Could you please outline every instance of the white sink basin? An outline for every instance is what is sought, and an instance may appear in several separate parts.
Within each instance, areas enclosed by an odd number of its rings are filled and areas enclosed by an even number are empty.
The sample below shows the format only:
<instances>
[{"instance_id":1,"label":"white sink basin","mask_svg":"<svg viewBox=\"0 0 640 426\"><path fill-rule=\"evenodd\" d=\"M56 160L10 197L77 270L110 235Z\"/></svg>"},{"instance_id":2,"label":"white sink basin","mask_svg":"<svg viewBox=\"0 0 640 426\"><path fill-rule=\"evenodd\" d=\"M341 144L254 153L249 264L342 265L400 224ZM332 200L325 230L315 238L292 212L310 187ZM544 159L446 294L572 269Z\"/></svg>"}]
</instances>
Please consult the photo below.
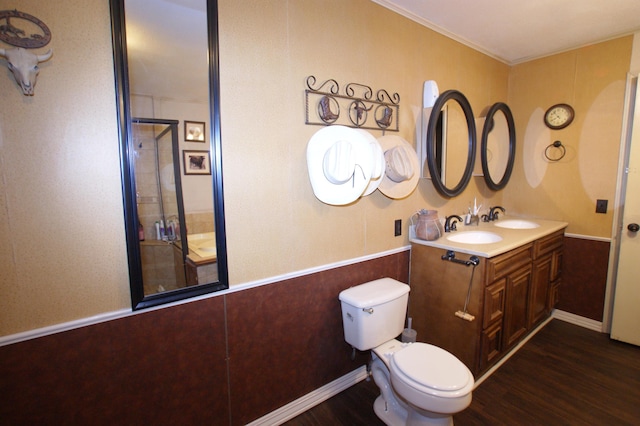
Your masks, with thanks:
<instances>
[{"instance_id":1,"label":"white sink basin","mask_svg":"<svg viewBox=\"0 0 640 426\"><path fill-rule=\"evenodd\" d=\"M537 228L541 225L527 220L520 220L515 219L511 220L500 220L493 224L497 227L511 229L530 229Z\"/></svg>"},{"instance_id":2,"label":"white sink basin","mask_svg":"<svg viewBox=\"0 0 640 426\"><path fill-rule=\"evenodd\" d=\"M450 241L459 243L470 244L487 244L494 243L498 242L502 240L501 236L492 232L482 231L471 231L465 232L455 233L445 238Z\"/></svg>"}]
</instances>

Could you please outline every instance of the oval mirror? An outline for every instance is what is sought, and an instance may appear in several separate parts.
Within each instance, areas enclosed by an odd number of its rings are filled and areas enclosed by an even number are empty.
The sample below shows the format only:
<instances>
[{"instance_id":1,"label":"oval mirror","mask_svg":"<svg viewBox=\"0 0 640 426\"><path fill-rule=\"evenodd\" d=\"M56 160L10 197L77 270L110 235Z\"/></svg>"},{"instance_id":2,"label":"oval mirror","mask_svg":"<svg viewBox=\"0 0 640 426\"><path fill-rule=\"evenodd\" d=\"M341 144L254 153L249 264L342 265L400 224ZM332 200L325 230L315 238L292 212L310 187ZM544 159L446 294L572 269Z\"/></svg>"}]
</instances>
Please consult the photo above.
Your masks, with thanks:
<instances>
[{"instance_id":1,"label":"oval mirror","mask_svg":"<svg viewBox=\"0 0 640 426\"><path fill-rule=\"evenodd\" d=\"M467 99L461 92L454 90L449 90L442 93L435 102L430 114L426 137L427 163L431 179L438 193L446 197L455 197L464 191L472 176L476 150L476 129L472 109Z\"/></svg>"},{"instance_id":2,"label":"oval mirror","mask_svg":"<svg viewBox=\"0 0 640 426\"><path fill-rule=\"evenodd\" d=\"M228 280L222 183L217 28L217 0L110 0L120 135L125 218L132 306L134 310L188 298L228 288Z\"/></svg>"},{"instance_id":3,"label":"oval mirror","mask_svg":"<svg viewBox=\"0 0 640 426\"><path fill-rule=\"evenodd\" d=\"M481 150L480 154L484 179L488 187L493 190L499 190L505 187L509 180L514 166L516 141L514 120L511 112L508 106L502 102L492 105L487 114L484 124L481 139Z\"/></svg>"}]
</instances>

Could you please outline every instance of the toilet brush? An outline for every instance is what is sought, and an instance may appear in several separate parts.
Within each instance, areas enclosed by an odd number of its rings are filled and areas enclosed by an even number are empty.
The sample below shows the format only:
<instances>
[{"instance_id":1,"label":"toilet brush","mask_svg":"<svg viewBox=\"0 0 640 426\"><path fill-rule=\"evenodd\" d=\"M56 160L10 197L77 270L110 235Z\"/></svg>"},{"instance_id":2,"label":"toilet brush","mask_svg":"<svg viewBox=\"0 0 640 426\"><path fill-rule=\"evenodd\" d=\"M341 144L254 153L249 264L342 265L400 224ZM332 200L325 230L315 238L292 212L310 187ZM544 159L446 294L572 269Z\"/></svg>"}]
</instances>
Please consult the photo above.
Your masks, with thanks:
<instances>
[{"instance_id":1,"label":"toilet brush","mask_svg":"<svg viewBox=\"0 0 640 426\"><path fill-rule=\"evenodd\" d=\"M416 342L417 331L411 328L412 322L412 318L408 316L407 322L408 322L407 326L408 327L403 330L402 335L402 341L403 343L407 343Z\"/></svg>"}]
</instances>

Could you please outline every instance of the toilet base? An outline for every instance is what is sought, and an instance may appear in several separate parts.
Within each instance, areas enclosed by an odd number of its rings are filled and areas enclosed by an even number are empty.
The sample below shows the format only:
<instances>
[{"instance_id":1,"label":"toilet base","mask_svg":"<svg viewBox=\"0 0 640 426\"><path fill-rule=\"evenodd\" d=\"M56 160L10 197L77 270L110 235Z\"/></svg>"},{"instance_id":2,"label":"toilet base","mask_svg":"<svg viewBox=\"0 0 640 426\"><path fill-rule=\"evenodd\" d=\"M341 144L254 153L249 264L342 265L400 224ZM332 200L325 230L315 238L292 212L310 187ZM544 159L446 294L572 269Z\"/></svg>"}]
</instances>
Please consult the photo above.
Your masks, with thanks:
<instances>
[{"instance_id":1,"label":"toilet base","mask_svg":"<svg viewBox=\"0 0 640 426\"><path fill-rule=\"evenodd\" d=\"M442 415L430 412L428 416L425 412L418 411L414 409L409 409L408 413L409 413L405 424L408 426L454 426L453 417L450 415Z\"/></svg>"},{"instance_id":2,"label":"toilet base","mask_svg":"<svg viewBox=\"0 0 640 426\"><path fill-rule=\"evenodd\" d=\"M405 425L410 426L454 426L453 417L448 415L440 416L434 413L432 414L436 417L428 417L411 408L407 411L401 410L391 410L387 409L387 404L383 396L379 394L374 403L374 413L388 426L401 426Z\"/></svg>"},{"instance_id":3,"label":"toilet base","mask_svg":"<svg viewBox=\"0 0 640 426\"><path fill-rule=\"evenodd\" d=\"M404 410L398 410L400 409L393 410L389 409L383 395L379 395L376 399L374 403L374 411L377 416L388 426L407 425L407 412Z\"/></svg>"}]
</instances>

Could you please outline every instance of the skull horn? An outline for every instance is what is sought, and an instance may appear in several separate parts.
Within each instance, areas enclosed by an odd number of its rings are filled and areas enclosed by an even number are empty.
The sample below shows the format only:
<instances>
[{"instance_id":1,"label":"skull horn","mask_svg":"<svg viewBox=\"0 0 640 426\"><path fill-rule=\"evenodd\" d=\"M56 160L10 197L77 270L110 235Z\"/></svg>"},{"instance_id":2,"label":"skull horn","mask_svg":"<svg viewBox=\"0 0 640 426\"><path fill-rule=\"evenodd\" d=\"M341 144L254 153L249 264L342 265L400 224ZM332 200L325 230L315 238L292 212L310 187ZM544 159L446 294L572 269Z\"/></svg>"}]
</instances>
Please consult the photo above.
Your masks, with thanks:
<instances>
[{"instance_id":1,"label":"skull horn","mask_svg":"<svg viewBox=\"0 0 640 426\"><path fill-rule=\"evenodd\" d=\"M52 53L52 49L49 49L46 53L41 55L37 55L38 62L42 62L47 60L51 58L53 51Z\"/></svg>"}]
</instances>

